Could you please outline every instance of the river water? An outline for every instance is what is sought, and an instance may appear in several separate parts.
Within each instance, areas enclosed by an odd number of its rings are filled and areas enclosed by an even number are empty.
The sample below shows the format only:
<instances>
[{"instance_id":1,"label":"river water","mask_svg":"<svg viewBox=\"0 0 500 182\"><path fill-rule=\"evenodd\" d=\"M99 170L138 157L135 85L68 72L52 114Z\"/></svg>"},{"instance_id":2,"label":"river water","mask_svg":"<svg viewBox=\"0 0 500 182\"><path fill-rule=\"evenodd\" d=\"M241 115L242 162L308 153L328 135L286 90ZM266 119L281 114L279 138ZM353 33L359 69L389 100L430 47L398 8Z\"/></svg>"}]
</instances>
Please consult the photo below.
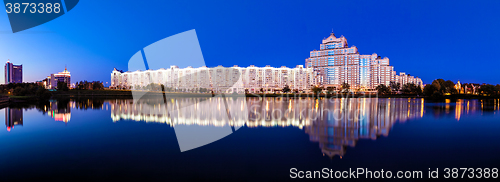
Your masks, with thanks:
<instances>
[{"instance_id":1,"label":"river water","mask_svg":"<svg viewBox=\"0 0 500 182\"><path fill-rule=\"evenodd\" d=\"M419 170L424 172L424 179L429 169L460 168L500 168L500 100L447 100L443 102L433 102L422 99L394 98L379 98L322 99L308 98L297 99L271 98L168 98L165 103L152 100L90 100L52 100L46 103L5 107L0 112L5 120L5 128L0 127L0 181L143 181L147 180L162 181L290 181L291 167L303 171L328 169L339 170L348 170L352 168L393 171Z\"/></svg>"}]
</instances>

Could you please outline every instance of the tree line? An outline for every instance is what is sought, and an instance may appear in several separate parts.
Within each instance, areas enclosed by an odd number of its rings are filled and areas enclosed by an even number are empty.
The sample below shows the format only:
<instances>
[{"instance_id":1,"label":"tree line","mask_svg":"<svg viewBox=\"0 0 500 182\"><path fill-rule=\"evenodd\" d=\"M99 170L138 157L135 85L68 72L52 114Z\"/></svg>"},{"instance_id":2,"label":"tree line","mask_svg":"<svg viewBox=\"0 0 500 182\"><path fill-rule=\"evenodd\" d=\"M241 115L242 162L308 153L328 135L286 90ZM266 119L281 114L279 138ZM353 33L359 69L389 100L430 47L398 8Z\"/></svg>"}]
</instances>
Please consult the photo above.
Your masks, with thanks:
<instances>
[{"instance_id":1,"label":"tree line","mask_svg":"<svg viewBox=\"0 0 500 182\"><path fill-rule=\"evenodd\" d=\"M390 85L381 84L376 87L378 94L384 95L400 93L408 95L422 95L422 89L420 85L417 85L413 83L407 83L402 85L393 81L392 81L388 84Z\"/></svg>"},{"instance_id":2,"label":"tree line","mask_svg":"<svg viewBox=\"0 0 500 182\"><path fill-rule=\"evenodd\" d=\"M95 81L89 82L85 80L83 81L77 82L75 86L75 89L80 90L103 90L104 88L103 82L97 81Z\"/></svg>"},{"instance_id":3,"label":"tree line","mask_svg":"<svg viewBox=\"0 0 500 182\"><path fill-rule=\"evenodd\" d=\"M2 85L1 88L1 92L4 94L9 94L16 96L33 96L37 98L39 100L47 100L51 98L52 94L42 85L35 83L8 83L10 84Z\"/></svg>"},{"instance_id":4,"label":"tree line","mask_svg":"<svg viewBox=\"0 0 500 182\"><path fill-rule=\"evenodd\" d=\"M460 85L461 88L457 88L455 82L448 80L446 81L442 79L435 79L432 83L425 86L423 91L426 96L440 96L444 95L465 94L472 94L495 95L500 95L500 84L495 85L487 84L479 84L467 83Z\"/></svg>"}]
</instances>

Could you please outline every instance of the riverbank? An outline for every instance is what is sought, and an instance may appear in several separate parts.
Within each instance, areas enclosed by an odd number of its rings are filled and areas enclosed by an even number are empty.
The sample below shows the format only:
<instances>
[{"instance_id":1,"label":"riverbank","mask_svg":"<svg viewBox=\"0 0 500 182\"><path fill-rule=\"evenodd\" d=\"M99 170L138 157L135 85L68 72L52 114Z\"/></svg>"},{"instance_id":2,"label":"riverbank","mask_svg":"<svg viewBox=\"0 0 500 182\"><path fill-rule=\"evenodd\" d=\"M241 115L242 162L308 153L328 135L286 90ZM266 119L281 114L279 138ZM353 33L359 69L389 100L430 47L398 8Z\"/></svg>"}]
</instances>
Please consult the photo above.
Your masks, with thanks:
<instances>
[{"instance_id":1,"label":"riverbank","mask_svg":"<svg viewBox=\"0 0 500 182\"><path fill-rule=\"evenodd\" d=\"M354 94L350 93L340 94L318 94L320 95L309 93L294 93L278 94L268 93L264 94L258 93L251 93L247 94L223 94L227 97L276 97L299 98L311 97L330 98L422 98L434 100L447 99L498 99L500 96L469 95L465 94L445 95L438 97L427 97L419 95L407 95L403 94L381 95L375 93L371 94ZM80 90L58 91L51 92L53 99L63 98L85 98L108 99L133 99L132 91L128 90L107 90ZM162 98L164 94L167 97L212 97L215 95L208 93L197 93L167 92L155 91L157 92L139 91L133 91L146 98L150 97L155 98L159 97ZM219 95L221 94L214 94Z\"/></svg>"},{"instance_id":2,"label":"riverbank","mask_svg":"<svg viewBox=\"0 0 500 182\"><path fill-rule=\"evenodd\" d=\"M127 99L132 98L132 92L128 90L69 90L67 91L52 91L52 98L55 99L76 98L94 98L113 99Z\"/></svg>"},{"instance_id":3,"label":"riverbank","mask_svg":"<svg viewBox=\"0 0 500 182\"><path fill-rule=\"evenodd\" d=\"M436 97L427 97L415 95L405 95L401 94L393 95L363 94L353 94L349 93L343 94L323 94L315 95L311 93L305 93L269 94L252 93L250 94L224 94L224 97L255 97L266 98L264 97L273 98L278 97L291 98L329 98L327 99L336 98L424 98L427 100L435 102L441 102L447 99L453 100L462 99L477 99L481 100L486 99L500 99L500 96L469 95L465 94L447 95ZM133 99L132 91L128 90L107 90L80 90L58 91L51 91L52 96L51 99L77 99ZM213 97L214 95L210 93L187 93L175 92L177 93L168 92L164 93L159 91L155 92L139 91L133 91L145 99L163 99L163 94L167 98L192 98ZM8 105L12 103L34 103L40 101L36 96L13 96L3 95L0 99L0 105ZM220 95L219 93L214 96Z\"/></svg>"}]
</instances>

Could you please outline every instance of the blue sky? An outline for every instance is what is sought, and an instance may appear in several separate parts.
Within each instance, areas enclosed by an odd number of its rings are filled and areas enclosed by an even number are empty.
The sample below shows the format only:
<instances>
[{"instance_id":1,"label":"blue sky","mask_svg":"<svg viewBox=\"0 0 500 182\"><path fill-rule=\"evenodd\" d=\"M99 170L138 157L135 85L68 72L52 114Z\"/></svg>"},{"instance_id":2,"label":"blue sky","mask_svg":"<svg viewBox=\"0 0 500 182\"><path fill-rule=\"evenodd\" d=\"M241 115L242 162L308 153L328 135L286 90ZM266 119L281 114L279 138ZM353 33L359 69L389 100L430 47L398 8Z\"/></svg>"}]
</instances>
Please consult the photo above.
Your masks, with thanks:
<instances>
[{"instance_id":1,"label":"blue sky","mask_svg":"<svg viewBox=\"0 0 500 182\"><path fill-rule=\"evenodd\" d=\"M388 57L397 72L404 72L421 77L426 84L437 78L449 79L455 81L500 84L500 79L497 75L500 65L500 61L495 53L500 47L500 27L499 18L500 1L449 1L445 2L423 1L276 1L269 2L259 1L176 1L148 0L142 1L86 0L80 2L75 8L59 18L34 28L13 34L6 13L0 13L0 62L9 60L16 64L23 64L25 82L41 80L52 73L63 71L66 64L72 75L72 82L83 80L109 81L111 72L114 67L127 71L127 64L132 55L144 47L166 37L192 29L196 30L205 61L208 66L257 65L286 66L293 67L304 62L311 50L318 49L322 39L328 36L332 30L337 36L344 35L348 40L349 45L356 45L362 55L376 53L383 57ZM3 73L0 82L4 82ZM6 9L2 5L1 12Z\"/></svg>"}]
</instances>

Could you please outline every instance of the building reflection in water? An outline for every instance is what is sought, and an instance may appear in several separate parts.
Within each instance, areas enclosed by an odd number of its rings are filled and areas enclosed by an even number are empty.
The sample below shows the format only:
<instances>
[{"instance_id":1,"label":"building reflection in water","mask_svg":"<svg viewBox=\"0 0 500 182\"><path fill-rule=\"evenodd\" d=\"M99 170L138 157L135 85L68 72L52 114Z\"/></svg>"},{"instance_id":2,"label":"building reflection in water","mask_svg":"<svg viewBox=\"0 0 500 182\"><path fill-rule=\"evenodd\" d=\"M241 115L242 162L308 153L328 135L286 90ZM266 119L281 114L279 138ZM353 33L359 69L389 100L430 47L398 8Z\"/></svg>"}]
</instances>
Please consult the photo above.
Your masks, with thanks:
<instances>
[{"instance_id":1,"label":"building reflection in water","mask_svg":"<svg viewBox=\"0 0 500 182\"><path fill-rule=\"evenodd\" d=\"M67 123L70 121L71 117L71 108L73 103L74 105L74 102L70 102L69 100L66 100L62 101L52 101L47 105L44 106L44 111L56 121L61 121Z\"/></svg>"},{"instance_id":2,"label":"building reflection in water","mask_svg":"<svg viewBox=\"0 0 500 182\"><path fill-rule=\"evenodd\" d=\"M318 142L323 153L331 157L336 155L344 156L346 146L355 146L357 140L365 138L374 140L381 135L386 136L395 122L404 122L409 119L422 117L424 113L424 99L380 99L358 98L343 99L305 98L296 99L276 98L228 98L228 107L230 111L249 109L243 114L227 119L227 111L220 108L224 106L223 98L211 98L200 103L200 98L178 98L167 100L167 105L156 100L140 100L136 104L131 100L118 100L110 101L111 111L111 117L114 122L121 120L130 120L148 122L164 123L172 126L179 125L208 125L212 126L239 125L245 124L249 127L285 127L289 126L301 128L308 134L312 142ZM184 112L174 112L176 107L193 104L192 110Z\"/></svg>"},{"instance_id":3,"label":"building reflection in water","mask_svg":"<svg viewBox=\"0 0 500 182\"><path fill-rule=\"evenodd\" d=\"M341 157L345 154L346 146L354 147L359 139L370 139L375 140L379 135L387 136L394 123L399 122L404 122L409 119L423 117L424 107L424 99L367 99L361 98L359 99L341 99L334 102L320 102L319 107L320 112L318 113L319 117L306 127L305 131L309 134L311 141L318 142L324 155L331 157L338 155Z\"/></svg>"},{"instance_id":4,"label":"building reflection in water","mask_svg":"<svg viewBox=\"0 0 500 182\"><path fill-rule=\"evenodd\" d=\"M8 131L10 132L12 128L17 125L23 125L23 109L21 108L11 108L7 107L6 109L5 107L5 123L7 130Z\"/></svg>"},{"instance_id":5,"label":"building reflection in water","mask_svg":"<svg viewBox=\"0 0 500 182\"><path fill-rule=\"evenodd\" d=\"M114 122L121 120L130 120L147 122L164 123L168 124L172 126L179 125L190 125L213 126L218 126L222 127L228 125L232 126L240 124L244 124L248 117L246 112L232 112L232 119L229 119L224 100L220 97L215 97L213 98L186 98L168 99L166 104L157 99L142 99L135 103L131 100L116 100L110 101L111 113L111 117ZM228 99L227 105L230 111L240 111L245 110L244 103L245 98L244 97Z\"/></svg>"},{"instance_id":6,"label":"building reflection in water","mask_svg":"<svg viewBox=\"0 0 500 182\"><path fill-rule=\"evenodd\" d=\"M47 113L47 115L51 116L56 121L61 121L67 123L70 121L71 117L71 110L74 109L84 110L91 109L102 109L104 104L104 100L92 100L88 99L76 100L63 99L59 100L52 100L42 106L44 108L40 108L38 109L43 109L43 113Z\"/></svg>"},{"instance_id":7,"label":"building reflection in water","mask_svg":"<svg viewBox=\"0 0 500 182\"><path fill-rule=\"evenodd\" d=\"M459 122L464 115L475 114L478 112L481 112L478 114L483 114L485 112L491 112L497 114L500 110L500 99L494 99L474 100L470 100L458 99L456 100L446 99L444 103L433 103L430 107L432 108L433 114L435 118L448 117L454 117Z\"/></svg>"}]
</instances>

